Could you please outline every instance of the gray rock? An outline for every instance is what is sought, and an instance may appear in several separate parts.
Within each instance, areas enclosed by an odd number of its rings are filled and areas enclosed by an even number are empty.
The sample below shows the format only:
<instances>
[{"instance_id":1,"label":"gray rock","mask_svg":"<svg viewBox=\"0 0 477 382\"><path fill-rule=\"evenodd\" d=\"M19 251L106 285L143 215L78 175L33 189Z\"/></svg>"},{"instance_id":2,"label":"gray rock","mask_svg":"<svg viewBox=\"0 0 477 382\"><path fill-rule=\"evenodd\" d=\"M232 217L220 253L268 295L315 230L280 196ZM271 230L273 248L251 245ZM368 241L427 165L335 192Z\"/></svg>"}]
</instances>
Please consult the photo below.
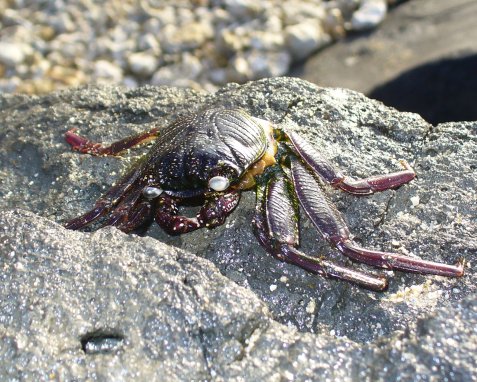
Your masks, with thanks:
<instances>
[{"instance_id":1,"label":"gray rock","mask_svg":"<svg viewBox=\"0 0 477 382\"><path fill-rule=\"evenodd\" d=\"M68 380L117 380L121 378L141 380L309 380L324 379L340 381L449 380L471 381L476 372L477 317L475 287L476 229L476 122L450 123L432 127L417 115L397 112L350 90L320 88L296 79L272 79L225 87L214 94L198 93L187 89L144 87L134 90L92 87L35 97L1 95L0 104L1 147L0 192L0 260L2 266L0 296L0 380L46 380L52 377ZM436 261L451 262L463 255L470 263L463 278L457 279L389 272L390 291L376 294L343 282L324 279L268 256L254 239L250 222L254 206L254 192L245 192L239 207L223 226L176 237L168 236L153 224L144 237L123 234L109 227L92 234L67 231L57 224L85 211L146 148L131 151L124 159L91 157L72 152L63 141L63 131L76 126L88 137L109 142L174 120L177 116L211 105L240 106L256 116L278 123L286 120L346 173L356 177L393 171L398 158L407 158L415 167L419 179L399 189L361 198L326 189L362 246L406 252ZM305 217L302 221L302 248L306 253L323 255L358 268L366 267L348 262L320 239Z\"/></svg>"}]
</instances>

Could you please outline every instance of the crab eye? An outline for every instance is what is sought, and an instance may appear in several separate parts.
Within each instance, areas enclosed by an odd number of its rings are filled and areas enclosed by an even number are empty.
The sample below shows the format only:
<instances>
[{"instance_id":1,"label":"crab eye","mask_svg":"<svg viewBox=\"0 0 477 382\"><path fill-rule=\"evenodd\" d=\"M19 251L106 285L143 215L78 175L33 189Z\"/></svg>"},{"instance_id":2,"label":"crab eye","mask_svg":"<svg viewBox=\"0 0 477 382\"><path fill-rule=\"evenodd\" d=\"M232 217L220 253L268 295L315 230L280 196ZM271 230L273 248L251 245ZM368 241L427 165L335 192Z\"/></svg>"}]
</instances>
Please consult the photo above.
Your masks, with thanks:
<instances>
[{"instance_id":1,"label":"crab eye","mask_svg":"<svg viewBox=\"0 0 477 382\"><path fill-rule=\"evenodd\" d=\"M211 178L210 177L208 184L210 188L216 191L223 191L229 187L230 183L229 179L223 176L215 176Z\"/></svg>"},{"instance_id":2,"label":"crab eye","mask_svg":"<svg viewBox=\"0 0 477 382\"><path fill-rule=\"evenodd\" d=\"M146 186L142 191L143 196L148 199L153 199L161 195L163 191L161 188Z\"/></svg>"}]
</instances>

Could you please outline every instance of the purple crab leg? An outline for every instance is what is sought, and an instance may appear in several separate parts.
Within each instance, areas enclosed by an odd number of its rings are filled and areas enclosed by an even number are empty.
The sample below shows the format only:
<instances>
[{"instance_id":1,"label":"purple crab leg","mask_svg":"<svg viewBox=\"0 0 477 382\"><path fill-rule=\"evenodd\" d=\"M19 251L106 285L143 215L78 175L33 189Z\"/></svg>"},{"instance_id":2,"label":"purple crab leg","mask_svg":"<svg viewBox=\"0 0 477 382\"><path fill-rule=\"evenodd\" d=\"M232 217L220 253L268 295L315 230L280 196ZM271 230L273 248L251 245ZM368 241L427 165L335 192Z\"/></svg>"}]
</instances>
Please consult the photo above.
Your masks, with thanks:
<instances>
[{"instance_id":1,"label":"purple crab leg","mask_svg":"<svg viewBox=\"0 0 477 382\"><path fill-rule=\"evenodd\" d=\"M199 211L196 217L192 218L180 215L176 200L172 197L167 195L159 197L155 219L157 223L168 233L172 235L187 233L203 227L212 228L224 223L226 218L233 210L237 205L240 199L240 190L236 190L223 194L217 194L207 199Z\"/></svg>"},{"instance_id":2,"label":"purple crab leg","mask_svg":"<svg viewBox=\"0 0 477 382\"><path fill-rule=\"evenodd\" d=\"M114 209L107 221L102 226L115 226L122 231L128 233L144 226L151 221L152 213L152 208L149 200L145 200L142 196L143 184L135 185L132 188Z\"/></svg>"},{"instance_id":3,"label":"purple crab leg","mask_svg":"<svg viewBox=\"0 0 477 382\"><path fill-rule=\"evenodd\" d=\"M124 195L137 181L141 173L142 166L137 169L134 169L127 173L118 183L118 184L110 188L107 193L97 200L93 209L80 216L69 221L65 224L65 228L73 230L78 230L88 225L107 213L119 202Z\"/></svg>"},{"instance_id":4,"label":"purple crab leg","mask_svg":"<svg viewBox=\"0 0 477 382\"><path fill-rule=\"evenodd\" d=\"M128 149L139 144L145 143L158 137L158 129L154 128L149 131L137 134L115 142L108 146L103 146L103 144L91 141L75 133L77 129L73 128L65 133L65 140L71 145L73 150L96 156L115 156Z\"/></svg>"},{"instance_id":5,"label":"purple crab leg","mask_svg":"<svg viewBox=\"0 0 477 382\"><path fill-rule=\"evenodd\" d=\"M333 167L331 163L318 152L315 148L296 133L291 132L286 135L291 143L294 150L307 164L310 168L327 182L334 187L355 195L368 195L380 191L396 188L413 180L416 175L414 171L406 161L401 160L401 164L405 170L387 174L374 176L361 179L353 179L344 175Z\"/></svg>"},{"instance_id":6,"label":"purple crab leg","mask_svg":"<svg viewBox=\"0 0 477 382\"><path fill-rule=\"evenodd\" d=\"M382 268L453 277L463 276L463 264L461 260L455 265L451 265L428 261L395 253L382 252L359 247L351 239L349 229L337 209L329 203L319 184L299 160L291 157L291 173L297 196L300 203L312 222L326 240L333 244L345 255L357 261Z\"/></svg>"},{"instance_id":7,"label":"purple crab leg","mask_svg":"<svg viewBox=\"0 0 477 382\"><path fill-rule=\"evenodd\" d=\"M310 272L323 276L347 281L372 290L381 291L387 288L387 280L382 276L373 275L347 268L320 257L314 257L307 255L296 248L299 244L298 216L297 203L290 192L292 187L283 175L269 179L266 189L263 185L257 186L257 203L253 221L255 234L259 242L267 252L279 259L296 265Z\"/></svg>"}]
</instances>

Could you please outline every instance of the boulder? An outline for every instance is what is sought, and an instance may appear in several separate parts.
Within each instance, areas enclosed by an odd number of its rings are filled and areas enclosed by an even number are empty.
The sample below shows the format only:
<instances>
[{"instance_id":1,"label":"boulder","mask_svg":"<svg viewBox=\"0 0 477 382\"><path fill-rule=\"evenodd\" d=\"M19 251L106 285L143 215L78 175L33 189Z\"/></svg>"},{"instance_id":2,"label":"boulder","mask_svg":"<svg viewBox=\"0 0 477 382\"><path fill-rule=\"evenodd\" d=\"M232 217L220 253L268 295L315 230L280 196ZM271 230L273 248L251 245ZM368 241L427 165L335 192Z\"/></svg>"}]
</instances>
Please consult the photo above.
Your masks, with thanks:
<instances>
[{"instance_id":1,"label":"boulder","mask_svg":"<svg viewBox=\"0 0 477 382\"><path fill-rule=\"evenodd\" d=\"M1 95L0 196L1 279L0 298L0 379L35 381L54 378L68 380L287 380L302 381L318 379L337 381L448 380L471 381L476 372L477 317L475 275L476 241L476 122L445 123L434 128L416 114L398 112L350 90L321 88L299 79L275 78L240 85L231 84L212 94L180 88L146 86L133 90L114 87L87 87L36 97ZM406 158L416 170L419 178L401 188L359 198L327 188L326 192L344 216L360 246L397 251L448 264L463 256L468 260L465 277L456 279L378 270L391 280L388 292L374 293L351 284L323 278L271 257L258 245L251 227L255 192L244 192L239 206L221 227L171 238L153 224L142 237L124 234L109 226L93 233L66 231L60 224L92 207L95 200L148 148L131 150L122 158L93 157L72 152L62 134L74 126L91 139L110 142L155 126L165 126L180 115L216 105L243 108L256 117L290 125L347 174L358 177L394 171L400 158ZM302 213L302 250L312 255L329 257L350 267L370 269L348 261L322 240Z\"/></svg>"}]
</instances>

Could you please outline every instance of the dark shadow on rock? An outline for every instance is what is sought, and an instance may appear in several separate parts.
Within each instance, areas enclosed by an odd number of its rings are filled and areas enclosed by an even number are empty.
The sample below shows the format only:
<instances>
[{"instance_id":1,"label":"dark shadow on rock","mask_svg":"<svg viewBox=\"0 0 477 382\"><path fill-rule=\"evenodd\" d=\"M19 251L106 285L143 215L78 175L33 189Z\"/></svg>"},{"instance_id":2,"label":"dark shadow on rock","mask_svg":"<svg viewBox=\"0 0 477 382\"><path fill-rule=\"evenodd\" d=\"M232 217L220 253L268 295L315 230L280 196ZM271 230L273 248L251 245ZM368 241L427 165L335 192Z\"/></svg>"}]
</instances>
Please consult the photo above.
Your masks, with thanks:
<instances>
[{"instance_id":1,"label":"dark shadow on rock","mask_svg":"<svg viewBox=\"0 0 477 382\"><path fill-rule=\"evenodd\" d=\"M435 125L439 123L453 121L472 121L477 119L477 110L475 106L475 100L477 96L477 78L476 74L477 62L477 54L464 57L445 59L419 66L403 73L391 81L377 87L370 92L367 96L381 101L385 104L396 108L402 111L408 111L418 113L429 122Z\"/></svg>"}]
</instances>

